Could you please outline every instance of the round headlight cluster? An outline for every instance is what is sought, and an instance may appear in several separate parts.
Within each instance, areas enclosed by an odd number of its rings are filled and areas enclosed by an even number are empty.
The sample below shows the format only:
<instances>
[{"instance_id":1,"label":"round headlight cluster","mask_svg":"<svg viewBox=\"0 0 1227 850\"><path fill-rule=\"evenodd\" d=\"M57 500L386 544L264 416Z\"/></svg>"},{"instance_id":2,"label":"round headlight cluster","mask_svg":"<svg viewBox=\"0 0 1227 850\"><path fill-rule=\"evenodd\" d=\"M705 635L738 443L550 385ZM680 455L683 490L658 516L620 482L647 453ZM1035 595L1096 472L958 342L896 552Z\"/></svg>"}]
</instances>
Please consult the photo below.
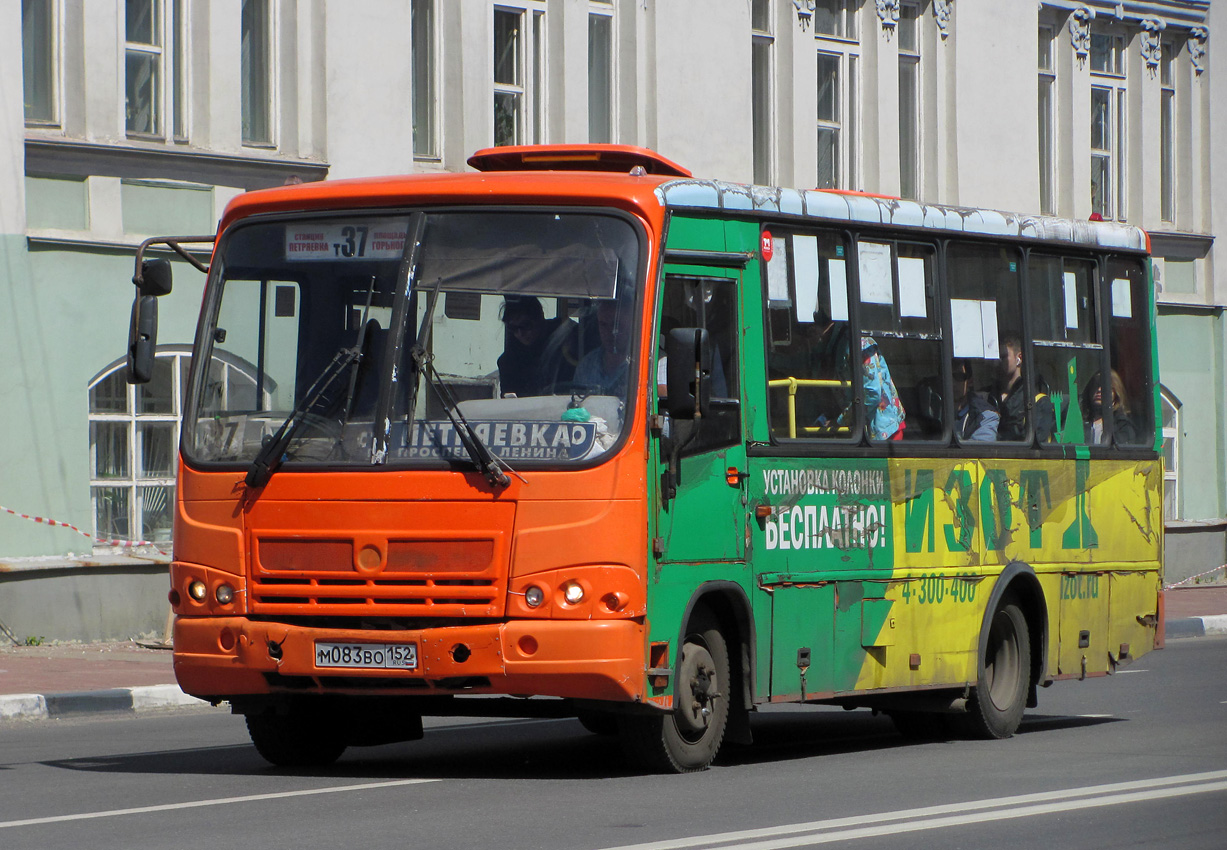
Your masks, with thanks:
<instances>
[{"instance_id":1,"label":"round headlight cluster","mask_svg":"<svg viewBox=\"0 0 1227 850\"><path fill-rule=\"evenodd\" d=\"M529 608L536 608L540 606L544 600L544 592L540 587L533 585L528 588L525 592L525 602Z\"/></svg>"},{"instance_id":2,"label":"round headlight cluster","mask_svg":"<svg viewBox=\"0 0 1227 850\"><path fill-rule=\"evenodd\" d=\"M584 589L577 581L569 581L563 585L563 590L564 598L568 604L575 605L583 601L584 597Z\"/></svg>"}]
</instances>

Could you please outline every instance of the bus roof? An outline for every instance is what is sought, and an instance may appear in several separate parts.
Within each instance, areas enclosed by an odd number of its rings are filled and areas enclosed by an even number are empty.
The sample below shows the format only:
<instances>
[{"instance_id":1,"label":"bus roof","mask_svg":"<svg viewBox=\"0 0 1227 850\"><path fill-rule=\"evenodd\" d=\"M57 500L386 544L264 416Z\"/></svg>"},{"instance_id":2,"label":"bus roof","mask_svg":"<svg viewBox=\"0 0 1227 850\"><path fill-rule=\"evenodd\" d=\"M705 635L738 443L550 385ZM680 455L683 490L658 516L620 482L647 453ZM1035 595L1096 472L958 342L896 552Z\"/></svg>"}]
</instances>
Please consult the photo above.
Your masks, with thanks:
<instances>
[{"instance_id":1,"label":"bus roof","mask_svg":"<svg viewBox=\"0 0 1227 850\"><path fill-rule=\"evenodd\" d=\"M476 152L469 162L481 172L420 174L317 182L252 192L236 197L227 208L222 226L241 216L264 212L316 211L330 209L402 205L408 203L556 203L610 205L639 210L653 218L653 210L724 212L739 215L791 216L828 221L871 224L1040 241L1055 241L1095 247L1149 252L1149 237L1143 230L1129 225L924 203L865 193L777 188L692 178L686 169L645 148L612 145L497 147Z\"/></svg>"},{"instance_id":2,"label":"bus roof","mask_svg":"<svg viewBox=\"0 0 1227 850\"><path fill-rule=\"evenodd\" d=\"M674 210L715 210L734 213L779 214L828 220L941 230L980 235L1073 243L1094 247L1149 251L1148 235L1138 227L1112 222L1100 222L923 203L881 196L821 190L798 190L755 186L711 180L677 179L662 183L655 189L661 205Z\"/></svg>"}]
</instances>

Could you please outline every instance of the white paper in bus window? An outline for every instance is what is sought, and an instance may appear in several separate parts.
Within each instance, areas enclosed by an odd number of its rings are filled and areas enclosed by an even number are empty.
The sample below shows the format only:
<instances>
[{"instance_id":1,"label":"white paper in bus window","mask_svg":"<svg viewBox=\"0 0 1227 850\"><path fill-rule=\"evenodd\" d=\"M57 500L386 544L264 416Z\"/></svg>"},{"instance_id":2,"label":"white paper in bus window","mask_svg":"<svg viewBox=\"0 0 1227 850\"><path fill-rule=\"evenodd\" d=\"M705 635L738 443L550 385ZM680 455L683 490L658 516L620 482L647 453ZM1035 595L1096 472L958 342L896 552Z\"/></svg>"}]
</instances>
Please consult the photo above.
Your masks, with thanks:
<instances>
[{"instance_id":1,"label":"white paper in bus window","mask_svg":"<svg viewBox=\"0 0 1227 850\"><path fill-rule=\"evenodd\" d=\"M1063 272L1065 323L1067 329L1078 329L1079 325L1077 303L1077 275L1073 272Z\"/></svg>"},{"instance_id":2,"label":"white paper in bus window","mask_svg":"<svg viewBox=\"0 0 1227 850\"><path fill-rule=\"evenodd\" d=\"M1112 316L1122 318L1133 318L1132 305L1131 282L1126 278L1118 278L1113 281L1112 288Z\"/></svg>"},{"instance_id":3,"label":"white paper in bus window","mask_svg":"<svg viewBox=\"0 0 1227 850\"><path fill-rule=\"evenodd\" d=\"M980 302L981 308L981 320L983 351L983 358L987 360L994 360L1000 357L998 334L997 305L995 301L986 300Z\"/></svg>"},{"instance_id":4,"label":"white paper in bus window","mask_svg":"<svg viewBox=\"0 0 1227 850\"><path fill-rule=\"evenodd\" d=\"M861 294L861 299L863 303L893 304L893 290L890 244L859 242L858 248Z\"/></svg>"},{"instance_id":5,"label":"white paper in bus window","mask_svg":"<svg viewBox=\"0 0 1227 850\"><path fill-rule=\"evenodd\" d=\"M772 238L772 257L767 264L768 292L769 301L789 302L788 276L787 241L783 238Z\"/></svg>"},{"instance_id":6,"label":"white paper in bus window","mask_svg":"<svg viewBox=\"0 0 1227 850\"><path fill-rule=\"evenodd\" d=\"M795 286L796 302L795 306L797 321L801 323L813 323L815 310L817 306L819 278L818 267L818 246L816 237L797 235L793 237Z\"/></svg>"},{"instance_id":7,"label":"white paper in bus window","mask_svg":"<svg viewBox=\"0 0 1227 850\"><path fill-rule=\"evenodd\" d=\"M925 262L924 258L900 257L898 261L900 314L904 317L916 317L925 318L927 314L927 304L925 294Z\"/></svg>"},{"instance_id":8,"label":"white paper in bus window","mask_svg":"<svg viewBox=\"0 0 1227 850\"><path fill-rule=\"evenodd\" d=\"M831 318L836 321L849 321L848 296L845 261L841 259L830 259L828 263L828 272L830 284L830 304Z\"/></svg>"},{"instance_id":9,"label":"white paper in bus window","mask_svg":"<svg viewBox=\"0 0 1227 850\"><path fill-rule=\"evenodd\" d=\"M978 300L950 299L954 356L960 358L984 358L984 338L983 333L981 304Z\"/></svg>"}]
</instances>

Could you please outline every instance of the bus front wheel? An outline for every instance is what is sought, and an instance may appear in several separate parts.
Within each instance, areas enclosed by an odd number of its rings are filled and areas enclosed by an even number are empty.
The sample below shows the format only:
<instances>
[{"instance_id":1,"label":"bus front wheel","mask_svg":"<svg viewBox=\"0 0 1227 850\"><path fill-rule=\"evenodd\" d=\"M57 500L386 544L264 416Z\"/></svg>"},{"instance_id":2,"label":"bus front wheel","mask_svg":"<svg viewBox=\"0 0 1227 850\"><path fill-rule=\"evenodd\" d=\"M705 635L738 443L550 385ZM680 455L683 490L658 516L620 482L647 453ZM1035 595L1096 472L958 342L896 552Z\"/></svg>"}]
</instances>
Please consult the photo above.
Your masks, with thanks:
<instances>
[{"instance_id":1,"label":"bus front wheel","mask_svg":"<svg viewBox=\"0 0 1227 850\"><path fill-rule=\"evenodd\" d=\"M1026 619L1021 609L1014 601L1005 600L991 618L983 657L979 660L977 685L969 696L966 714L956 716L960 730L970 737L989 739L1010 738L1019 727L1025 707L1031 666L1029 632Z\"/></svg>"},{"instance_id":2,"label":"bus front wheel","mask_svg":"<svg viewBox=\"0 0 1227 850\"><path fill-rule=\"evenodd\" d=\"M633 760L652 770L681 773L705 770L717 755L725 734L729 714L730 668L726 641L714 619L699 614L692 621L683 645L675 690L673 711L666 714L619 716L619 734L625 748Z\"/></svg>"},{"instance_id":3,"label":"bus front wheel","mask_svg":"<svg viewBox=\"0 0 1227 850\"><path fill-rule=\"evenodd\" d=\"M277 767L323 767L333 764L346 749L346 742L335 730L336 719L330 723L325 713L312 706L301 703L295 703L280 711L271 709L246 715L246 723L252 743L263 758Z\"/></svg>"}]
</instances>

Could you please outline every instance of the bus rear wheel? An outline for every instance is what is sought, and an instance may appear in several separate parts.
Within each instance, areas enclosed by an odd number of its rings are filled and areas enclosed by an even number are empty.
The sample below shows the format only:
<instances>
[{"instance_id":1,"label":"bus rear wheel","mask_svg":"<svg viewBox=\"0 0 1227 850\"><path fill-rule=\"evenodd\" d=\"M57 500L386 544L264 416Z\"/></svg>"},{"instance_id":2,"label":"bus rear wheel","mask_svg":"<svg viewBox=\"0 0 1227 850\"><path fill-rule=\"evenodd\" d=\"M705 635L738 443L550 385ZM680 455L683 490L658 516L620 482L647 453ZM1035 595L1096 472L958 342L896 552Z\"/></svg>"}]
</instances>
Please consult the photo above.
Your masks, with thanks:
<instances>
[{"instance_id":1,"label":"bus rear wheel","mask_svg":"<svg viewBox=\"0 0 1227 850\"><path fill-rule=\"evenodd\" d=\"M326 713L311 705L300 703L294 703L282 711L272 709L246 715L246 723L251 740L259 754L270 763L279 767L324 767L332 764L341 756L348 745L335 728L340 721L334 717L330 720Z\"/></svg>"},{"instance_id":2,"label":"bus rear wheel","mask_svg":"<svg viewBox=\"0 0 1227 850\"><path fill-rule=\"evenodd\" d=\"M672 713L649 715L625 715L619 717L619 736L631 759L654 771L684 773L705 770L717 755L725 734L729 713L730 667L726 642L718 626L711 618L700 615L693 618L682 648Z\"/></svg>"},{"instance_id":3,"label":"bus rear wheel","mask_svg":"<svg viewBox=\"0 0 1227 850\"><path fill-rule=\"evenodd\" d=\"M955 716L959 729L969 737L988 739L1010 738L1019 727L1024 712L1031 668L1029 631L1025 616L1017 603L1006 600L996 611L991 619L983 657L979 660L977 685L969 696L966 714Z\"/></svg>"}]
</instances>

